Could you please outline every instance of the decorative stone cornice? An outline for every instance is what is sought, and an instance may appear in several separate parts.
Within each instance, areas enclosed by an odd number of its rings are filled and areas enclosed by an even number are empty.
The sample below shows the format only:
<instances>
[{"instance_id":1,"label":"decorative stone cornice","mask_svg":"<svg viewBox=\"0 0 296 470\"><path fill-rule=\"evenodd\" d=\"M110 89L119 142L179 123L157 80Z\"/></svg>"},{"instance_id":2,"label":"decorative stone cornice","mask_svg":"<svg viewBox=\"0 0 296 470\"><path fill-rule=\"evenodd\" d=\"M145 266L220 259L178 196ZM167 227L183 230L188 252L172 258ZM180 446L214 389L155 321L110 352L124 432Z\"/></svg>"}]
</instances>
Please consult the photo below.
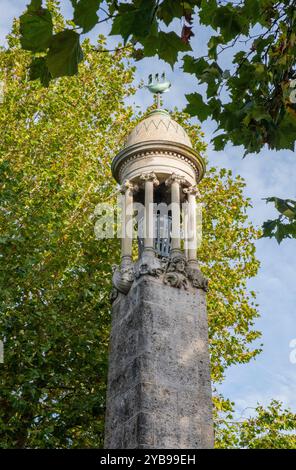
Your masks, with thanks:
<instances>
[{"instance_id":1,"label":"decorative stone cornice","mask_svg":"<svg viewBox=\"0 0 296 470\"><path fill-rule=\"evenodd\" d=\"M157 156L161 164L162 158L170 157L180 159L191 167L195 173L197 182L201 180L205 171L205 164L201 156L193 149L183 144L173 143L169 141L150 141L136 144L127 148L122 149L115 157L112 163L112 172L114 177L118 182L122 181L125 169L130 164L135 160L145 159L153 156Z\"/></svg>"},{"instance_id":2,"label":"decorative stone cornice","mask_svg":"<svg viewBox=\"0 0 296 470\"><path fill-rule=\"evenodd\" d=\"M199 169L197 169L196 165L188 158L176 152L160 151L145 151L127 158L121 166L119 171L118 178L120 180L122 179L125 169L130 163L136 160L145 159L149 158L154 155L157 155L160 159L163 157L172 157L177 158L187 163L193 170L195 172L196 178L199 181L201 178L201 173Z\"/></svg>"}]
</instances>

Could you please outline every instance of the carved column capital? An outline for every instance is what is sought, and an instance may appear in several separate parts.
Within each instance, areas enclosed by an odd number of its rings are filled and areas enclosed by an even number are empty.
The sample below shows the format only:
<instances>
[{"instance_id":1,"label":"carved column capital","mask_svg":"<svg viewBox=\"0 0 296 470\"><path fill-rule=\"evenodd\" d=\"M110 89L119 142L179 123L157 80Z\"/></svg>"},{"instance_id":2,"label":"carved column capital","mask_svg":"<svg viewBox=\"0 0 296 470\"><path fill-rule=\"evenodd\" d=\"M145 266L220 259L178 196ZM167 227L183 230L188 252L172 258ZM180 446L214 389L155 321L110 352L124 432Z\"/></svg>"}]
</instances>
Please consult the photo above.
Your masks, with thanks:
<instances>
[{"instance_id":1,"label":"carved column capital","mask_svg":"<svg viewBox=\"0 0 296 470\"><path fill-rule=\"evenodd\" d=\"M121 186L120 185L119 191L121 194L125 194L128 190L132 191L132 193L134 193L138 191L138 185L137 185L133 183L129 180L125 180Z\"/></svg>"},{"instance_id":2,"label":"carved column capital","mask_svg":"<svg viewBox=\"0 0 296 470\"><path fill-rule=\"evenodd\" d=\"M183 192L186 194L195 196L196 198L197 196L199 197L201 196L200 192L197 186L191 186L189 187L183 188Z\"/></svg>"},{"instance_id":3,"label":"carved column capital","mask_svg":"<svg viewBox=\"0 0 296 470\"><path fill-rule=\"evenodd\" d=\"M165 185L167 186L171 186L171 184L175 182L179 183L179 185L181 185L185 183L185 178L182 176L175 173L172 173L170 177L165 181Z\"/></svg>"},{"instance_id":4,"label":"carved column capital","mask_svg":"<svg viewBox=\"0 0 296 470\"><path fill-rule=\"evenodd\" d=\"M152 182L154 186L158 186L159 185L159 181L156 176L154 172L146 172L148 173L143 173L140 175L140 179L145 182L150 181Z\"/></svg>"}]
</instances>

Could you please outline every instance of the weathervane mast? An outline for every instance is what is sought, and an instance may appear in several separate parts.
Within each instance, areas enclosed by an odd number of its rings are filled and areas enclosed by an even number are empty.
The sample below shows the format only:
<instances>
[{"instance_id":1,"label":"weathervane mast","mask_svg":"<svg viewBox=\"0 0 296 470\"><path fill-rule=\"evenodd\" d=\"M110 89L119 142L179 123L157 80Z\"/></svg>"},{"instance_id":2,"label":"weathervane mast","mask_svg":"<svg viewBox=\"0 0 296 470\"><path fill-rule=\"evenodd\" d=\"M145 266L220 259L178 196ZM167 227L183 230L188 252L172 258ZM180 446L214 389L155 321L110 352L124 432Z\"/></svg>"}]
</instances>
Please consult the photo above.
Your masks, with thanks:
<instances>
[{"instance_id":1,"label":"weathervane mast","mask_svg":"<svg viewBox=\"0 0 296 470\"><path fill-rule=\"evenodd\" d=\"M161 76L161 79L159 79L159 75L160 74L156 73L153 80L153 74L148 75L148 85L146 85L146 87L151 93L156 94L157 98L157 109L160 109L160 97L162 93L169 91L171 84L166 78L165 72L163 72Z\"/></svg>"}]
</instances>

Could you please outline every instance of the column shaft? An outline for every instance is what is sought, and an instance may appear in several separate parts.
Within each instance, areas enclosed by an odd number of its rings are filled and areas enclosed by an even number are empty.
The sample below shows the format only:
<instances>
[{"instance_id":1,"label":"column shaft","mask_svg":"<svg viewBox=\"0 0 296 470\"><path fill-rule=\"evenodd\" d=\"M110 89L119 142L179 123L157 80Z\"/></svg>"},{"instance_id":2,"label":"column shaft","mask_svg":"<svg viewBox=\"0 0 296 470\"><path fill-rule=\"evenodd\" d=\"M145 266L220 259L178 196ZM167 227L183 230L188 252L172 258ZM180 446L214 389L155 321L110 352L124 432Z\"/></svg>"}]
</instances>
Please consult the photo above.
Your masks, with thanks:
<instances>
[{"instance_id":1,"label":"column shaft","mask_svg":"<svg viewBox=\"0 0 296 470\"><path fill-rule=\"evenodd\" d=\"M196 196L194 192L192 192L188 194L188 207L189 211L188 218L188 259L189 261L196 260L197 258L197 235L196 230L197 232L196 221Z\"/></svg>"},{"instance_id":2,"label":"column shaft","mask_svg":"<svg viewBox=\"0 0 296 470\"><path fill-rule=\"evenodd\" d=\"M184 241L184 250L185 258L188 259L188 205L189 205L187 201L184 205L183 203L183 209L184 209L182 213L183 215L183 223Z\"/></svg>"},{"instance_id":3,"label":"column shaft","mask_svg":"<svg viewBox=\"0 0 296 470\"><path fill-rule=\"evenodd\" d=\"M133 191L131 186L125 186L122 191L123 195L122 220L122 229L121 250L121 254L122 258L132 258L132 250L133 228Z\"/></svg>"},{"instance_id":4,"label":"column shaft","mask_svg":"<svg viewBox=\"0 0 296 470\"><path fill-rule=\"evenodd\" d=\"M145 182L145 218L144 249L154 249L154 244L153 242L154 236L153 203L153 190L154 184L152 179L147 179Z\"/></svg>"},{"instance_id":5,"label":"column shaft","mask_svg":"<svg viewBox=\"0 0 296 470\"><path fill-rule=\"evenodd\" d=\"M181 224L180 215L180 184L177 178L172 181L171 187L172 219L172 234L171 249L173 253L181 250L180 229L180 222Z\"/></svg>"}]
</instances>

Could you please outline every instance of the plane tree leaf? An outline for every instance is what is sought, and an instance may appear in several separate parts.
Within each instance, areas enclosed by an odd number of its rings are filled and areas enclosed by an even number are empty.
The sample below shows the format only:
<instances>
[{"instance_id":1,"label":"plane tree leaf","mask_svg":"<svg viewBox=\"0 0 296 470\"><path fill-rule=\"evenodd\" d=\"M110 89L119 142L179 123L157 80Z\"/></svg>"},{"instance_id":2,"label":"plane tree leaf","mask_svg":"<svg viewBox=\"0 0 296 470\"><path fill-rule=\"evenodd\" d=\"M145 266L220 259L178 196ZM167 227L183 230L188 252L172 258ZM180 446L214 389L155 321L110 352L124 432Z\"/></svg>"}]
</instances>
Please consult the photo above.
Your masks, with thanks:
<instances>
[{"instance_id":1,"label":"plane tree leaf","mask_svg":"<svg viewBox=\"0 0 296 470\"><path fill-rule=\"evenodd\" d=\"M73 20L76 24L82 28L82 32L85 33L89 32L97 23L99 19L97 12L101 3L101 0L71 0L72 4L74 8L74 13Z\"/></svg>"},{"instance_id":2,"label":"plane tree leaf","mask_svg":"<svg viewBox=\"0 0 296 470\"><path fill-rule=\"evenodd\" d=\"M200 120L200 121L204 121L205 120L210 116L211 112L211 111L210 107L206 104L205 103L201 95L197 93L191 93L193 94L189 94L185 95L188 101L188 105L186 106L185 111L186 112L190 114L196 114Z\"/></svg>"},{"instance_id":3,"label":"plane tree leaf","mask_svg":"<svg viewBox=\"0 0 296 470\"><path fill-rule=\"evenodd\" d=\"M46 59L46 63L49 71L52 77L55 78L67 75L69 76L77 74L78 69L78 65L81 61L83 57L82 50L80 44L80 37L78 33L72 30L66 29L53 36Z\"/></svg>"},{"instance_id":4,"label":"plane tree leaf","mask_svg":"<svg viewBox=\"0 0 296 470\"><path fill-rule=\"evenodd\" d=\"M42 84L46 87L48 87L50 82L51 76L47 66L45 57L37 57L39 58L34 58L31 64L30 69L30 80L34 80L39 79Z\"/></svg>"},{"instance_id":5,"label":"plane tree leaf","mask_svg":"<svg viewBox=\"0 0 296 470\"><path fill-rule=\"evenodd\" d=\"M128 39L132 36L138 39L144 38L149 35L155 21L156 4L156 0L137 0L130 4L120 4L118 7L118 11L112 25L111 35L121 35L126 43Z\"/></svg>"},{"instance_id":6,"label":"plane tree leaf","mask_svg":"<svg viewBox=\"0 0 296 470\"><path fill-rule=\"evenodd\" d=\"M269 220L263 223L262 230L262 237L267 237L271 238L274 237L279 244L286 238L296 238L296 201L289 199L283 199L276 197L270 197L265 199L267 203L273 203L275 207L281 215L278 218L273 220Z\"/></svg>"},{"instance_id":7,"label":"plane tree leaf","mask_svg":"<svg viewBox=\"0 0 296 470\"><path fill-rule=\"evenodd\" d=\"M20 17L20 41L23 48L30 51L35 52L45 51L48 47L52 37L53 31L53 25L51 13L48 9L42 8L42 0L32 0L28 7L26 12Z\"/></svg>"},{"instance_id":8,"label":"plane tree leaf","mask_svg":"<svg viewBox=\"0 0 296 470\"><path fill-rule=\"evenodd\" d=\"M158 46L157 50L159 57L167 62L172 66L173 66L177 59L179 52L183 52L191 50L190 44L184 43L178 35L174 32L164 33L166 32L160 32L158 38Z\"/></svg>"}]
</instances>

